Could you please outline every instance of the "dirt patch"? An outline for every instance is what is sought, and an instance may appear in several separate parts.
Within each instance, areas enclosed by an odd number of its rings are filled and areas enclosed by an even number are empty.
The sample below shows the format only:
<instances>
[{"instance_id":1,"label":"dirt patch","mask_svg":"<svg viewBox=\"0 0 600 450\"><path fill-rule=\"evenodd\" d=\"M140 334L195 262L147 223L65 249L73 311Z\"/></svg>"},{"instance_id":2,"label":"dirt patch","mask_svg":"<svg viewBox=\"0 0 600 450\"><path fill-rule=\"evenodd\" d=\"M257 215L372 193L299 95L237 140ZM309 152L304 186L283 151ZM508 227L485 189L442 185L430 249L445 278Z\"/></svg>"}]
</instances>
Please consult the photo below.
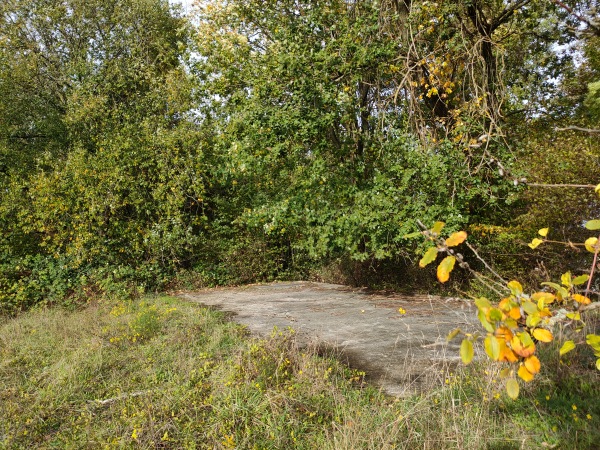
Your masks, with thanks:
<instances>
[{"instance_id":1,"label":"dirt patch","mask_svg":"<svg viewBox=\"0 0 600 450\"><path fill-rule=\"evenodd\" d=\"M445 338L452 329L459 327L464 330L475 330L475 307L467 300L429 296L408 296L375 294L338 285L308 282L290 282L248 286L237 288L212 289L197 292L180 294L180 297L234 313L233 320L247 326L250 331L261 336L270 335L275 326L282 330L291 327L297 332L299 344L336 351L352 367L366 371L368 379L392 395L406 395L420 389L429 377L434 377L448 365L457 364L459 342L447 343Z\"/></svg>"}]
</instances>

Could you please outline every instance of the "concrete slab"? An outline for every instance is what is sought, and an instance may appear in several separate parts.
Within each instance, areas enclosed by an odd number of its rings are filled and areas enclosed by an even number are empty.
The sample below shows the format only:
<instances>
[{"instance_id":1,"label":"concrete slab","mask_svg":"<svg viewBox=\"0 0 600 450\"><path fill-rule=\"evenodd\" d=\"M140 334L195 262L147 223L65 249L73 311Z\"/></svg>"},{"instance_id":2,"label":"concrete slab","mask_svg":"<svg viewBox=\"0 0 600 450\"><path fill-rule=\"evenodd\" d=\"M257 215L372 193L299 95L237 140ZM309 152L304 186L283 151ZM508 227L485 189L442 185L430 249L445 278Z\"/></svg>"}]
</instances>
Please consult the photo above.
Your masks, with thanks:
<instances>
[{"instance_id":1,"label":"concrete slab","mask_svg":"<svg viewBox=\"0 0 600 450\"><path fill-rule=\"evenodd\" d=\"M465 331L477 330L476 308L470 301L462 299L420 296L384 295L338 285L309 282L286 282L231 288L221 288L181 294L180 297L233 313L233 320L247 326L250 331L261 336L269 336L275 326L282 330L290 327L295 330L300 345L309 345L338 351L350 366L366 372L368 380L382 387L389 395L401 396L419 391L427 377L440 371L447 364L453 365L459 361L459 341L447 343L445 338L452 329L459 327ZM399 313L401 307L406 313Z\"/></svg>"}]
</instances>

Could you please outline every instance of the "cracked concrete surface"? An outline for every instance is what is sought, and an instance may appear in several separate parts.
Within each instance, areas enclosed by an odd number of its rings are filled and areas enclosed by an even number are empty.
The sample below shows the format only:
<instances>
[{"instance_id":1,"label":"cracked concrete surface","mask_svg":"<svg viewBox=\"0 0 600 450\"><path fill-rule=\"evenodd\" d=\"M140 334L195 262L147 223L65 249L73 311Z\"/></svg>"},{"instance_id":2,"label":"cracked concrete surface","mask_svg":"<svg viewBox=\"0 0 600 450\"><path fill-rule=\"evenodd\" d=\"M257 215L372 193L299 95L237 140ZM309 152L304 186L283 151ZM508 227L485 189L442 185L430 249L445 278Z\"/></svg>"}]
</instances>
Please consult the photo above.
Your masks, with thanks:
<instances>
[{"instance_id":1,"label":"cracked concrete surface","mask_svg":"<svg viewBox=\"0 0 600 450\"><path fill-rule=\"evenodd\" d=\"M450 331L458 327L464 330L476 329L476 308L468 300L430 296L385 295L331 284L308 282L285 282L232 288L220 288L180 294L180 297L232 313L235 321L246 326L253 333L262 336L269 336L275 327L281 329L292 328L296 331L299 344L336 350L350 366L366 372L368 380L392 395L401 396L417 391L427 377L447 364L455 364L459 359L459 341L447 343L445 338Z\"/></svg>"}]
</instances>

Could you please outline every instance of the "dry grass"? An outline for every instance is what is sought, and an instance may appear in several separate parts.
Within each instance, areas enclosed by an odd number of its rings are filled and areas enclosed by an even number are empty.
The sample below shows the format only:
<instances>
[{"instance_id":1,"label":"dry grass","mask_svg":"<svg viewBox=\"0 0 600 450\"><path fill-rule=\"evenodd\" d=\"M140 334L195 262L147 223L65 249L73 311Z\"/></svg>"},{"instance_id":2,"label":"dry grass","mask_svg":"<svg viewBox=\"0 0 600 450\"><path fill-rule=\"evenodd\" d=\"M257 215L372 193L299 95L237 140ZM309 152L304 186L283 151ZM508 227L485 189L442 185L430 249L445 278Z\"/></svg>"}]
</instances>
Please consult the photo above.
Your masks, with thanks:
<instances>
[{"instance_id":1,"label":"dry grass","mask_svg":"<svg viewBox=\"0 0 600 450\"><path fill-rule=\"evenodd\" d=\"M458 371L450 367L429 373L429 389L421 394L399 399L389 398L364 382L364 374L347 368L334 358L319 355L317 349L297 348L293 332L274 330L271 339L248 338L243 328L225 320L222 314L175 299L162 297L127 303L106 304L75 312L55 310L34 311L0 324L0 448L225 448L422 449L502 449L557 445L561 448L593 448L598 436L598 380L584 374L558 382L547 375L533 390L525 392L517 403L506 400L495 369L474 366Z\"/></svg>"}]
</instances>

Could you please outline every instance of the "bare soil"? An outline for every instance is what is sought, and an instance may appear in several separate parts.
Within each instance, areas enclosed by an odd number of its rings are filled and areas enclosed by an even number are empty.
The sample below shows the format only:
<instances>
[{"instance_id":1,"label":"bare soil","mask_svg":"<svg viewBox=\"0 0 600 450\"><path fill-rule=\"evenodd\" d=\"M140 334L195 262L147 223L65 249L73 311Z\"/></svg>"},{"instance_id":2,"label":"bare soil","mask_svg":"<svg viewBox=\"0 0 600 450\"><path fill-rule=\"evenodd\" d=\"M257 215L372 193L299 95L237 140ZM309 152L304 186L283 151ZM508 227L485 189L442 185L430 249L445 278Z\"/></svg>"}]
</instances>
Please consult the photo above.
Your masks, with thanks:
<instances>
[{"instance_id":1,"label":"bare soil","mask_svg":"<svg viewBox=\"0 0 600 450\"><path fill-rule=\"evenodd\" d=\"M299 345L315 347L321 351L333 350L352 367L366 372L367 379L391 395L402 396L419 391L448 368L458 362L460 340L448 343L445 336L456 327L469 332L475 329L476 309L469 300L431 296L414 296L374 293L339 285L309 282L285 282L232 288L218 288L180 294L180 297L232 313L232 319L245 326L253 333L260 336L269 336L276 326L280 331L290 327L295 330Z\"/></svg>"}]
</instances>

